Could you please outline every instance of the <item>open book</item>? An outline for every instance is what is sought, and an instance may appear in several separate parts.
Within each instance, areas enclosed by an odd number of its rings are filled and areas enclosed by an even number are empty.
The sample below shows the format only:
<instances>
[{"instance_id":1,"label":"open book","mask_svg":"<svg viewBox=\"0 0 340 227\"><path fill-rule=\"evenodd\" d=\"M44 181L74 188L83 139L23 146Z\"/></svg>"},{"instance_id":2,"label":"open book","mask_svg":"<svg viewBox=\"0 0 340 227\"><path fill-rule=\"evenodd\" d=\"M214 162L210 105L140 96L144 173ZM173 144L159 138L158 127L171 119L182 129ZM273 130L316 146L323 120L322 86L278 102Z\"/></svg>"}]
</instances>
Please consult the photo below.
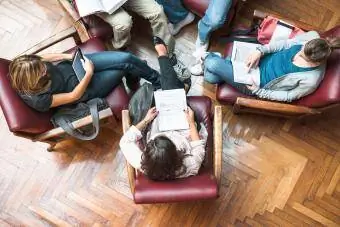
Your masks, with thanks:
<instances>
[{"instance_id":1,"label":"open book","mask_svg":"<svg viewBox=\"0 0 340 227\"><path fill-rule=\"evenodd\" d=\"M106 12L110 14L112 13L121 7L127 0L76 0L76 3L79 14L82 17L100 12Z\"/></svg>"},{"instance_id":2,"label":"open book","mask_svg":"<svg viewBox=\"0 0 340 227\"><path fill-rule=\"evenodd\" d=\"M231 59L233 67L233 70L234 82L238 83L247 84L251 85L253 83L251 78L256 78L259 74L260 72L258 67L250 70L250 72L247 72L247 68L246 63L247 59L251 53L253 53L260 44L249 43L245 42L235 41L233 45L233 47Z\"/></svg>"},{"instance_id":3,"label":"open book","mask_svg":"<svg viewBox=\"0 0 340 227\"><path fill-rule=\"evenodd\" d=\"M157 118L160 131L177 130L188 129L190 124L188 124L186 115L184 111L187 109L186 96L184 89L171 89L173 90L156 91L154 92L155 104L156 108L159 113Z\"/></svg>"}]
</instances>

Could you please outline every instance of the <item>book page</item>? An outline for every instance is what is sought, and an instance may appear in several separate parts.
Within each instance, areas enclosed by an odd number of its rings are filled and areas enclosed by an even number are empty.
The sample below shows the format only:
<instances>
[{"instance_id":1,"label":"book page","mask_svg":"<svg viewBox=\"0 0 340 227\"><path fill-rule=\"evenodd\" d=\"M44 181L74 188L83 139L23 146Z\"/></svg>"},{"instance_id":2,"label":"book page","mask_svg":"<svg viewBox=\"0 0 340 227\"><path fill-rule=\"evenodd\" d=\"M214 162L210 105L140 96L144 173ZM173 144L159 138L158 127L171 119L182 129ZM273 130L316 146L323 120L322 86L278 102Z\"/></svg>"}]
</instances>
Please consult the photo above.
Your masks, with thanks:
<instances>
[{"instance_id":1,"label":"book page","mask_svg":"<svg viewBox=\"0 0 340 227\"><path fill-rule=\"evenodd\" d=\"M175 130L188 129L189 127L184 110L188 109L187 108L186 97L184 89L174 89L170 90L160 91L155 91L154 93L156 108L159 112L158 118L159 122L159 130L162 131Z\"/></svg>"},{"instance_id":2,"label":"book page","mask_svg":"<svg viewBox=\"0 0 340 227\"><path fill-rule=\"evenodd\" d=\"M77 7L80 17L82 17L99 12L101 12L105 11L104 7L101 2L100 0L76 0L76 3Z\"/></svg>"},{"instance_id":3,"label":"book page","mask_svg":"<svg viewBox=\"0 0 340 227\"><path fill-rule=\"evenodd\" d=\"M254 52L259 44L235 41L233 47L232 55L231 59L233 66L234 83L235 82L245 84L252 84L254 78L258 77L259 73L259 68L251 69L250 72L247 72L246 62L250 54Z\"/></svg>"},{"instance_id":4,"label":"book page","mask_svg":"<svg viewBox=\"0 0 340 227\"><path fill-rule=\"evenodd\" d=\"M121 7L127 0L100 0L106 12L110 14L112 13Z\"/></svg>"}]
</instances>

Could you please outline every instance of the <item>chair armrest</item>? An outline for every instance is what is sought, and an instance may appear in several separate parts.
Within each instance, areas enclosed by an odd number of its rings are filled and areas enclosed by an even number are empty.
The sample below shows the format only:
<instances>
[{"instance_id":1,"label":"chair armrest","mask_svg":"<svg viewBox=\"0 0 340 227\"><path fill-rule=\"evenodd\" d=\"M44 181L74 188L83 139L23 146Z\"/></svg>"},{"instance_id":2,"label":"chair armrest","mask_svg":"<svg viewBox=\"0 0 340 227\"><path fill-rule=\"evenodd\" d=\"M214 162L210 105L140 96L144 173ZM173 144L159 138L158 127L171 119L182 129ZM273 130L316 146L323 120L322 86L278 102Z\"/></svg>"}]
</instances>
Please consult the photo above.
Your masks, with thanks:
<instances>
[{"instance_id":1,"label":"chair armrest","mask_svg":"<svg viewBox=\"0 0 340 227\"><path fill-rule=\"evenodd\" d=\"M266 16L272 16L279 19L284 21L296 27L300 28L305 31L310 31L312 30L319 31L319 28L316 27L312 25L307 24L303 22L297 21L293 21L289 19L285 18L280 15L273 13L266 13L259 10L255 10L254 9L252 25L257 24L259 25Z\"/></svg>"},{"instance_id":2,"label":"chair armrest","mask_svg":"<svg viewBox=\"0 0 340 227\"><path fill-rule=\"evenodd\" d=\"M128 175L131 192L134 196L135 188L136 171L126 160L126 164ZM125 133L129 128L131 124L130 118L128 110L122 110L122 121L123 133Z\"/></svg>"},{"instance_id":3,"label":"chair armrest","mask_svg":"<svg viewBox=\"0 0 340 227\"><path fill-rule=\"evenodd\" d=\"M78 45L82 44L81 43L80 39L76 30L74 27L70 27L40 42L24 52L19 55L28 54L36 54L49 47L54 45L55 44L68 38L74 38L75 43Z\"/></svg>"},{"instance_id":4,"label":"chair armrest","mask_svg":"<svg viewBox=\"0 0 340 227\"><path fill-rule=\"evenodd\" d=\"M234 111L235 113L240 112L243 110L241 109L246 109L261 110L267 112L292 115L313 114L316 114L320 113L319 111L314 109L302 106L295 105L276 102L253 99L238 97L234 105ZM247 111L250 112L252 111Z\"/></svg>"},{"instance_id":5,"label":"chair armrest","mask_svg":"<svg viewBox=\"0 0 340 227\"><path fill-rule=\"evenodd\" d=\"M221 172L222 164L222 107L220 106L215 106L214 111L214 142L213 157L214 175L215 175L218 186L220 185Z\"/></svg>"},{"instance_id":6,"label":"chair armrest","mask_svg":"<svg viewBox=\"0 0 340 227\"><path fill-rule=\"evenodd\" d=\"M81 19L81 16L80 18L79 14L74 7L69 1L70 0L58 0L59 3L67 14L75 21L77 21Z\"/></svg>"},{"instance_id":7,"label":"chair armrest","mask_svg":"<svg viewBox=\"0 0 340 227\"><path fill-rule=\"evenodd\" d=\"M44 133L38 135L31 140L36 141L42 141L47 140L54 137L59 136L65 133L65 131L60 127L58 127L50 130ZM92 118L89 114L89 116L84 117L73 122L72 121L72 126L76 129L77 129L90 124L92 123ZM110 108L106 108L106 109L99 111L99 119L101 120L109 117L113 115L113 114Z\"/></svg>"},{"instance_id":8,"label":"chair armrest","mask_svg":"<svg viewBox=\"0 0 340 227\"><path fill-rule=\"evenodd\" d=\"M80 16L79 14L72 4L67 0L58 0L59 3L67 14L72 18L74 27L75 27L78 32L79 36L83 43L84 42L91 38L89 34L88 34L86 26L83 20Z\"/></svg>"}]
</instances>

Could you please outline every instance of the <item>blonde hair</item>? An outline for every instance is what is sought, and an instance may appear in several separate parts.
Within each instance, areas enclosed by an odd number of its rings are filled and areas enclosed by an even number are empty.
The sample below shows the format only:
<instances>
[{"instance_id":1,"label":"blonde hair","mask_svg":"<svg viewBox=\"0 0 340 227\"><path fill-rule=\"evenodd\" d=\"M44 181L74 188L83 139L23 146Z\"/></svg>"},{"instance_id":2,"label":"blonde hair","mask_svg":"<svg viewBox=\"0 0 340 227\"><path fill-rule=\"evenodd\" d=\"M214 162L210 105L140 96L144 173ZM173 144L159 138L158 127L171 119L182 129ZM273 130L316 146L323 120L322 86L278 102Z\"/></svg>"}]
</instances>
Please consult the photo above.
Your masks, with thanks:
<instances>
[{"instance_id":1,"label":"blonde hair","mask_svg":"<svg viewBox=\"0 0 340 227\"><path fill-rule=\"evenodd\" d=\"M48 77L43 75L46 70L46 66L40 57L35 55L24 55L16 58L12 61L9 67L9 71L11 84L14 89L18 92L26 94L35 94L45 90L49 87L51 82Z\"/></svg>"},{"instance_id":2,"label":"blonde hair","mask_svg":"<svg viewBox=\"0 0 340 227\"><path fill-rule=\"evenodd\" d=\"M331 54L333 50L338 49L340 48L340 38L338 37L336 38L325 38L327 39L319 38L308 41L305 45L304 50L304 55L312 62L317 62L317 63L325 61Z\"/></svg>"}]
</instances>

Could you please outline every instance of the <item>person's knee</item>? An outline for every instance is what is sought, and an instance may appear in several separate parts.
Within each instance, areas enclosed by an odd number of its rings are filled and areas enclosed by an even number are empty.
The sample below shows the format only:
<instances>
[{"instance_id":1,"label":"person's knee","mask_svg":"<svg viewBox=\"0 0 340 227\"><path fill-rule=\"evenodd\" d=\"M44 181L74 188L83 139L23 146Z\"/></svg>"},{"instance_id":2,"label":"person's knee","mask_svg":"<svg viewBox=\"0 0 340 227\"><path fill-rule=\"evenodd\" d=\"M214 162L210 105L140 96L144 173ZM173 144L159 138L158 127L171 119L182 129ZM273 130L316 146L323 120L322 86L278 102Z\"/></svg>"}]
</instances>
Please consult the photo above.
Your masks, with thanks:
<instances>
[{"instance_id":1,"label":"person's knee","mask_svg":"<svg viewBox=\"0 0 340 227\"><path fill-rule=\"evenodd\" d=\"M212 72L216 71L215 70L219 65L219 60L216 56L210 55L208 55L204 61L204 68L209 71Z\"/></svg>"},{"instance_id":2,"label":"person's knee","mask_svg":"<svg viewBox=\"0 0 340 227\"><path fill-rule=\"evenodd\" d=\"M131 30L133 22L132 19L133 18L129 15L127 14L123 16L120 16L119 21L118 23L113 23L111 24L114 30L120 32L127 32Z\"/></svg>"},{"instance_id":3,"label":"person's knee","mask_svg":"<svg viewBox=\"0 0 340 227\"><path fill-rule=\"evenodd\" d=\"M134 57L134 55L128 52L120 52L120 54L119 58L120 58L122 62L127 63L131 63L133 61Z\"/></svg>"}]
</instances>

